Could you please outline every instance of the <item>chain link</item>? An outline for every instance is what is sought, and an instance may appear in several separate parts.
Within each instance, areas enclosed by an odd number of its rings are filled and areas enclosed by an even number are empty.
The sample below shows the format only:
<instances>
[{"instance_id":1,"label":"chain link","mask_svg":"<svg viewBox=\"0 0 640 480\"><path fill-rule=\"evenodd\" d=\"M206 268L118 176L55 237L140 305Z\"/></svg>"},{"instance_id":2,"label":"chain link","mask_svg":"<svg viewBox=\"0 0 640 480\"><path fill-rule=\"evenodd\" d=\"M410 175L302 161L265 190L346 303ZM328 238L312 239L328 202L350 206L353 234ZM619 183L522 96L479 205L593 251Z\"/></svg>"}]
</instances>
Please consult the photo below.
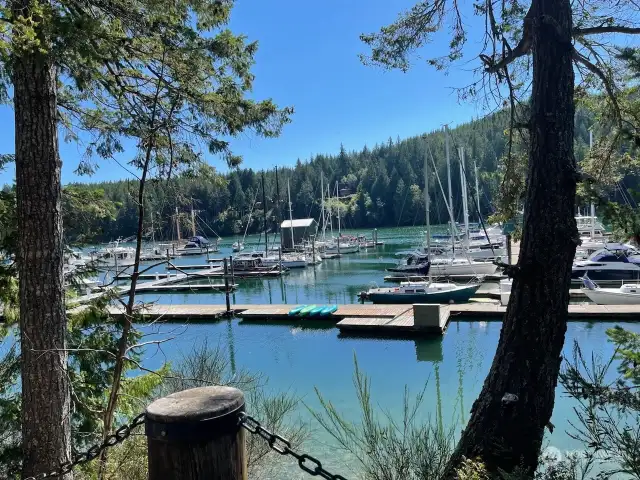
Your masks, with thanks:
<instances>
[{"instance_id":1,"label":"chain link","mask_svg":"<svg viewBox=\"0 0 640 480\"><path fill-rule=\"evenodd\" d=\"M325 469L320 461L314 457L306 453L300 454L291 449L291 444L287 439L264 428L258 420L243 412L239 413L239 422L242 427L252 434L263 438L268 444L270 448L279 454L285 456L289 455L296 459L300 468L312 476L317 476L324 479L331 480L348 480L340 475L332 474Z\"/></svg>"},{"instance_id":2,"label":"chain link","mask_svg":"<svg viewBox=\"0 0 640 480\"><path fill-rule=\"evenodd\" d=\"M114 433L106 437L103 442L92 446L84 452L74 455L72 460L61 464L58 469L48 472L44 472L34 476L28 477L22 480L40 480L61 477L71 472L77 466L90 462L96 458L105 450L122 442L130 436L133 430L145 422L145 413L140 413L131 423L123 425L117 429Z\"/></svg>"}]
</instances>

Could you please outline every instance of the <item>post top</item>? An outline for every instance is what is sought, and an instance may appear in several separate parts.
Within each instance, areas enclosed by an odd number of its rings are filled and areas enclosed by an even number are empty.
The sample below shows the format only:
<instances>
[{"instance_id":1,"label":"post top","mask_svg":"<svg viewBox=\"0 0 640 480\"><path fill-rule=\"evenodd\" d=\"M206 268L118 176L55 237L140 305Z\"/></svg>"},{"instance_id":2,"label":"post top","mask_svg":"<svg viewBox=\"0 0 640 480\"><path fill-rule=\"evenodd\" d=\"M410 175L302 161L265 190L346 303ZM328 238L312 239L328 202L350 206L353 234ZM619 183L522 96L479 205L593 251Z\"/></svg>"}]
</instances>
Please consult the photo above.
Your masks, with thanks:
<instances>
[{"instance_id":1,"label":"post top","mask_svg":"<svg viewBox=\"0 0 640 480\"><path fill-rule=\"evenodd\" d=\"M243 392L235 388L224 386L211 386L190 389L174 393L153 402L146 409L147 418L153 421L165 423L184 422L195 422L224 416L239 410L245 404Z\"/></svg>"}]
</instances>

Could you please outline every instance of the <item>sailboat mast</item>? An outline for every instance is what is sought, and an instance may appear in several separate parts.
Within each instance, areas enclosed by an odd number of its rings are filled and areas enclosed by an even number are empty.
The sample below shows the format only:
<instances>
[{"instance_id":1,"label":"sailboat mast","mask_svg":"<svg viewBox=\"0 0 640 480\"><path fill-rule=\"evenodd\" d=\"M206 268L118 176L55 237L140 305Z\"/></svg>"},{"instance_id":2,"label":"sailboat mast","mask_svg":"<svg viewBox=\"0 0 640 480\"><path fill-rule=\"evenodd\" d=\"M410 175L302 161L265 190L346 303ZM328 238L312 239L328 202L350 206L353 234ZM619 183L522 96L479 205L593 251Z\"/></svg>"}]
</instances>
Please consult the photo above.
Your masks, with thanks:
<instances>
[{"instance_id":1,"label":"sailboat mast","mask_svg":"<svg viewBox=\"0 0 640 480\"><path fill-rule=\"evenodd\" d=\"M429 175L427 154L427 150L425 148L424 159L424 181L425 185L424 188L424 195L426 215L426 251L428 259L430 259L430 243L431 239L430 216L430 206L429 183ZM431 269L429 268L428 274L429 278L429 282L431 282Z\"/></svg>"},{"instance_id":2,"label":"sailboat mast","mask_svg":"<svg viewBox=\"0 0 640 480\"><path fill-rule=\"evenodd\" d=\"M196 235L196 229L195 216L195 212L193 208L193 203L191 206L191 220L192 236L195 237Z\"/></svg>"},{"instance_id":3,"label":"sailboat mast","mask_svg":"<svg viewBox=\"0 0 640 480\"><path fill-rule=\"evenodd\" d=\"M154 217L153 210L150 211L151 221L151 228L152 244L156 245L155 244L155 232Z\"/></svg>"},{"instance_id":4,"label":"sailboat mast","mask_svg":"<svg viewBox=\"0 0 640 480\"><path fill-rule=\"evenodd\" d=\"M595 206L593 202L592 202L590 206L591 224L591 238L593 241L593 239L595 235ZM591 128L589 131L589 142L590 150L592 149L593 145L593 131Z\"/></svg>"},{"instance_id":5,"label":"sailboat mast","mask_svg":"<svg viewBox=\"0 0 640 480\"><path fill-rule=\"evenodd\" d=\"M177 235L178 242L182 241L181 240L180 224L178 211L178 207L176 205L175 210L175 221L176 225Z\"/></svg>"},{"instance_id":6,"label":"sailboat mast","mask_svg":"<svg viewBox=\"0 0 640 480\"><path fill-rule=\"evenodd\" d=\"M281 227L282 219L281 204L281 200L279 188L278 173L277 164L275 167L275 172L276 194L276 200L278 217L277 219L278 225L276 225L280 227L280 238L282 238L282 232ZM275 232L274 234L274 246L275 244ZM281 247L280 250L281 252Z\"/></svg>"},{"instance_id":7,"label":"sailboat mast","mask_svg":"<svg viewBox=\"0 0 640 480\"><path fill-rule=\"evenodd\" d=\"M325 242L326 226L325 208L324 201L324 185L323 172L321 172L321 208L322 230L322 238Z\"/></svg>"},{"instance_id":8,"label":"sailboat mast","mask_svg":"<svg viewBox=\"0 0 640 480\"><path fill-rule=\"evenodd\" d=\"M288 179L287 183L288 195L289 210L290 216L290 227L291 235L292 249L293 251L295 246L294 237L293 222L292 211L292 207L290 191L290 183Z\"/></svg>"},{"instance_id":9,"label":"sailboat mast","mask_svg":"<svg viewBox=\"0 0 640 480\"><path fill-rule=\"evenodd\" d=\"M339 184L337 180L336 183L336 196L337 202L336 206L337 210L338 228L338 236L341 237L341 226L340 209L341 203L340 205L339 188Z\"/></svg>"},{"instance_id":10,"label":"sailboat mast","mask_svg":"<svg viewBox=\"0 0 640 480\"><path fill-rule=\"evenodd\" d=\"M478 174L478 170L476 161L474 158L474 165L475 183L476 201L477 205L476 205L478 217L478 220L479 224L482 224L482 220L480 206L479 180Z\"/></svg>"},{"instance_id":11,"label":"sailboat mast","mask_svg":"<svg viewBox=\"0 0 640 480\"><path fill-rule=\"evenodd\" d=\"M327 194L329 202L328 211L329 224L330 226L331 236L333 239L333 222L332 215L331 200L330 187L331 186L327 185Z\"/></svg>"},{"instance_id":12,"label":"sailboat mast","mask_svg":"<svg viewBox=\"0 0 640 480\"><path fill-rule=\"evenodd\" d=\"M448 197L450 220L451 237L452 247L455 253L455 226L453 212L452 194L451 175L450 155L449 136L448 127L449 126L445 125L445 149L447 166L448 186Z\"/></svg>"},{"instance_id":13,"label":"sailboat mast","mask_svg":"<svg viewBox=\"0 0 640 480\"><path fill-rule=\"evenodd\" d=\"M468 251L470 244L469 220L468 205L468 192L465 172L464 155L464 151L463 147L459 148L460 171L461 185L462 199L463 211L465 242L465 246Z\"/></svg>"},{"instance_id":14,"label":"sailboat mast","mask_svg":"<svg viewBox=\"0 0 640 480\"><path fill-rule=\"evenodd\" d=\"M268 245L267 222L267 209L265 189L265 182L264 169L261 176L262 184L263 213L263 217L265 236L265 258L268 257Z\"/></svg>"}]
</instances>

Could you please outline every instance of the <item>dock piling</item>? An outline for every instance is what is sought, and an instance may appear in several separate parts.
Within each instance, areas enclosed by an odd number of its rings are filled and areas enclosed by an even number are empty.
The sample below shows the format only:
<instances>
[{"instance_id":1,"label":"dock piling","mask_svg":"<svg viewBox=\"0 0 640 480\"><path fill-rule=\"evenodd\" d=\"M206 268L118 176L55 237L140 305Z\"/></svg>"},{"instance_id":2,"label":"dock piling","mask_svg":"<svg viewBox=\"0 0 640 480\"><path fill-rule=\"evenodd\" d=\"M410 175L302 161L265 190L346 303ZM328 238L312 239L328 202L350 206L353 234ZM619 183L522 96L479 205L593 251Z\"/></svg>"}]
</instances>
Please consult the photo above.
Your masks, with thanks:
<instances>
[{"instance_id":1,"label":"dock piling","mask_svg":"<svg viewBox=\"0 0 640 480\"><path fill-rule=\"evenodd\" d=\"M247 474L245 439L245 430L238 421L239 415L244 412L245 402L243 393L235 388L223 386L210 386L191 389L175 393L151 403L146 410L145 429L148 451L148 480L246 480Z\"/></svg>"},{"instance_id":2,"label":"dock piling","mask_svg":"<svg viewBox=\"0 0 640 480\"><path fill-rule=\"evenodd\" d=\"M228 260L229 259L225 258L223 263L224 267L224 282L225 286L226 308L226 312L229 313L231 312L230 304L229 287L228 264Z\"/></svg>"}]
</instances>

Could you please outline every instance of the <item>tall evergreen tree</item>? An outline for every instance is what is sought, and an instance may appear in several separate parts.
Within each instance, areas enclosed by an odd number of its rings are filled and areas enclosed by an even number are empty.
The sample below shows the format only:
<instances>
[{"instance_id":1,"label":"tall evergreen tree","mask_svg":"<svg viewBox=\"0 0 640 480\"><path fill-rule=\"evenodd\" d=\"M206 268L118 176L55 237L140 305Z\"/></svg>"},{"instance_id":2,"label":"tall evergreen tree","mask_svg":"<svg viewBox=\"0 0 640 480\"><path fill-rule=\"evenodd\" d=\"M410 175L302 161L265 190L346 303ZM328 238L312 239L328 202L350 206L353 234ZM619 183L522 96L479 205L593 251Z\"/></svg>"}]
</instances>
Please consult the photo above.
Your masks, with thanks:
<instances>
[{"instance_id":1,"label":"tall evergreen tree","mask_svg":"<svg viewBox=\"0 0 640 480\"><path fill-rule=\"evenodd\" d=\"M623 0L610 9L609 2L573 3L568 0L533 0L528 4L488 0L474 4L474 13L484 16L487 38L479 54L484 74L482 79L465 90L463 94L477 94L482 85L498 85L498 91L509 92L505 102L510 106L507 157L512 162L513 136L521 132L529 148L523 236L518 265L506 270L515 279L495 357L481 393L473 406L471 416L449 466L449 476L454 477L456 468L464 458L481 458L491 472L523 470L531 476L537 467L543 435L552 413L566 326L571 267L578 239L574 216L576 185L579 175L574 155L574 64L589 86L597 86L607 93L617 126L621 124L611 65L611 44L605 39L592 40L593 35L640 33L629 12L639 12L635 1ZM411 52L424 46L433 34L450 20L452 35L449 52L428 61L440 69L462 58L467 37L459 2L443 0L419 2L391 25L374 34L361 36L372 47L371 54L365 61L391 68L409 69ZM531 95L528 105L518 106L518 95Z\"/></svg>"},{"instance_id":2,"label":"tall evergreen tree","mask_svg":"<svg viewBox=\"0 0 640 480\"><path fill-rule=\"evenodd\" d=\"M152 143L158 171L170 177L177 165L197 166L202 156L185 137L176 135L182 128L206 141L210 152L219 155L230 165L237 165L241 159L233 154L226 138L250 129L263 136L276 136L291 112L279 109L270 101L258 102L245 98L254 78L250 71L257 45L233 34L226 28L232 5L230 1L206 0L150 1L0 0L0 92L11 91L15 115L15 150L19 247L17 255L20 286L20 330L21 336L23 473L28 477L70 460L70 401L67 367L66 324L63 283L60 160L58 140L59 121L74 135L87 130L97 134L98 141L90 143L90 153L109 157L123 151L122 137L138 137L148 153ZM160 116L148 109L159 99L149 85L162 87L164 104L173 106ZM80 164L81 171L92 171L96 165L89 161ZM143 163L136 157L132 166L144 175ZM142 125L130 120L148 115L150 123ZM151 138L139 133L153 124ZM178 141L165 143L153 142L171 138Z\"/></svg>"}]
</instances>

